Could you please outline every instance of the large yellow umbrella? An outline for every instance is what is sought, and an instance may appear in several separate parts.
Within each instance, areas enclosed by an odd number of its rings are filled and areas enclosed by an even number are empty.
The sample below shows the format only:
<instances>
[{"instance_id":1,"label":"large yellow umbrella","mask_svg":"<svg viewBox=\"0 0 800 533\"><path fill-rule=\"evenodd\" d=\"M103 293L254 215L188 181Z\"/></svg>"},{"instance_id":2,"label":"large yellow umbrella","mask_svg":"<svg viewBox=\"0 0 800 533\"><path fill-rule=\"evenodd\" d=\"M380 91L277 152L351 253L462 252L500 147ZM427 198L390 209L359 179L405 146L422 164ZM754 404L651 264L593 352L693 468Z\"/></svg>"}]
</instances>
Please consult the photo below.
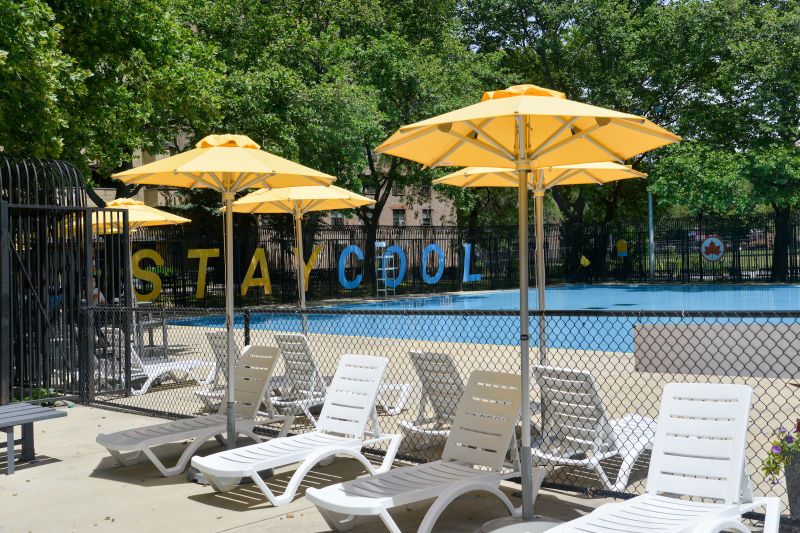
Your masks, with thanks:
<instances>
[{"instance_id":1,"label":"large yellow umbrella","mask_svg":"<svg viewBox=\"0 0 800 533\"><path fill-rule=\"evenodd\" d=\"M233 207L234 212L257 214L280 213L292 214L295 221L295 236L298 253L298 289L301 309L305 309L305 269L301 228L302 217L309 212L352 208L375 203L373 200L337 186L308 186L306 187L292 187L270 190L260 190L249 194L234 202ZM303 329L306 330L305 316L303 316Z\"/></svg>"},{"instance_id":2,"label":"large yellow umbrella","mask_svg":"<svg viewBox=\"0 0 800 533\"><path fill-rule=\"evenodd\" d=\"M631 178L646 177L646 174L635 170L630 166L609 162L598 162L542 168L528 174L528 190L534 190L538 188L548 189L558 185L568 185L601 184ZM433 181L434 184L446 184L463 188L472 187L518 187L518 179L517 172L512 169L497 167L468 167Z\"/></svg>"},{"instance_id":3,"label":"large yellow umbrella","mask_svg":"<svg viewBox=\"0 0 800 533\"><path fill-rule=\"evenodd\" d=\"M232 206L236 193L249 188L274 188L309 185L329 185L336 178L261 150L259 145L245 135L210 135L199 141L194 149L132 169L112 175L127 184L145 184L193 188L210 188L221 192L225 207L226 318L229 369L228 390L228 447L235 447L234 403L233 377L234 373L233 304Z\"/></svg>"},{"instance_id":4,"label":"large yellow umbrella","mask_svg":"<svg viewBox=\"0 0 800 533\"><path fill-rule=\"evenodd\" d=\"M428 167L447 166L486 166L516 169L519 208L520 268L520 352L523 405L529 405L528 259L527 192L530 172L551 166L606 161L621 163L638 154L680 140L677 136L642 117L568 100L563 93L531 85L517 85L504 90L484 93L482 102L402 127L378 147L375 151L416 161ZM533 520L533 514L530 416L522 416L522 464L523 520ZM540 312L544 309L543 250L543 198L545 189L541 181L535 182L533 189L536 204L537 280ZM544 347L544 320L540 313L540 346Z\"/></svg>"}]
</instances>

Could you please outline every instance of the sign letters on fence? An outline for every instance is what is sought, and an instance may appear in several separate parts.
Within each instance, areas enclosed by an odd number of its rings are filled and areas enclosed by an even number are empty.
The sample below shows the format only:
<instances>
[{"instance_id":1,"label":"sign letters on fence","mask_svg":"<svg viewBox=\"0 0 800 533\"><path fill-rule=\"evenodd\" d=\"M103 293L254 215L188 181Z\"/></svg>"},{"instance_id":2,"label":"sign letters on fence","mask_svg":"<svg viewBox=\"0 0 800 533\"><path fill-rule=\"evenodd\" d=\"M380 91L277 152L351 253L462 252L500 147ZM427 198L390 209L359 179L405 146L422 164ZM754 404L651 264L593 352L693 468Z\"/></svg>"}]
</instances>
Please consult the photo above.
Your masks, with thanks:
<instances>
[{"instance_id":1,"label":"sign letters on fence","mask_svg":"<svg viewBox=\"0 0 800 533\"><path fill-rule=\"evenodd\" d=\"M156 266L164 266L164 258L155 249L143 248L134 253L132 257L133 274L135 278L152 284L152 290L145 294L135 293L139 301L152 301L158 297L162 288L161 278L157 272L147 270L141 266L141 262L146 259L152 260ZM262 287L265 295L271 294L272 290L265 249L256 247L241 285L241 293L244 297L252 287ZM443 276L445 265L445 253L438 244L429 244L423 250L421 260L422 276L425 283L431 285L438 283ZM340 253L338 261L338 281L344 289L352 290L357 288L363 280L363 273L356 274L352 280L347 278L347 263L351 256L356 256L352 264L354 268L357 261L363 261L365 256L362 249L357 245L349 245ZM197 248L187 250L187 259L198 259L198 270L195 297L201 300L205 295L206 284L209 259L220 257L220 248ZM403 281L407 268L406 252L398 245L392 245L385 250L384 262L389 255L397 255L399 264L396 278L387 281L388 287L398 287ZM470 273L472 244L464 243L465 248L463 282L481 281L481 273ZM316 245L305 267L305 287L309 286L310 273L313 269L322 249ZM432 277L426 270L431 253L436 254L438 266L436 272ZM294 255L297 259L297 249L293 248Z\"/></svg>"}]
</instances>

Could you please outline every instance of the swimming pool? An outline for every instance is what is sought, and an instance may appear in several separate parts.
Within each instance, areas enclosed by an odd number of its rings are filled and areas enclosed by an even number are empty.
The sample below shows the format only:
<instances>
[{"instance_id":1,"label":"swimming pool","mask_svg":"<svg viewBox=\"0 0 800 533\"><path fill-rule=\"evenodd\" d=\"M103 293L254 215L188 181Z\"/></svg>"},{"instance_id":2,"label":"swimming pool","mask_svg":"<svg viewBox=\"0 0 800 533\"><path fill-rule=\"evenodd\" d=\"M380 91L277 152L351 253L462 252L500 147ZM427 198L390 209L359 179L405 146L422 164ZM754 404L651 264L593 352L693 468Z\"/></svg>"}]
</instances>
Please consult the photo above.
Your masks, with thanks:
<instances>
[{"instance_id":1,"label":"swimming pool","mask_svg":"<svg viewBox=\"0 0 800 533\"><path fill-rule=\"evenodd\" d=\"M795 311L800 309L800 286L627 286L571 286L547 288L546 295L548 307L555 313L547 318L548 346L555 348L625 352L633 352L633 325L640 323L657 323L703 322L707 319L672 317L608 316L601 311ZM308 332L321 334L485 344L519 345L519 336L518 299L520 294L514 290L447 295L434 297L397 299L392 301L332 306L322 309L337 314L310 314L308 318ZM301 331L301 317L294 313L251 313L250 326L251 330ZM171 320L176 325L224 327L224 316ZM714 323L771 321L775 318L713 318ZM244 328L243 317L237 314L235 325L236 329ZM536 292L531 290L530 301L535 308ZM537 329L536 317L530 323L532 333ZM393 314L373 314L381 311L387 311ZM557 311L572 311L560 316ZM584 316L573 311L586 311ZM503 311L495 314L485 313L491 311ZM435 314L442 310L449 314Z\"/></svg>"}]
</instances>

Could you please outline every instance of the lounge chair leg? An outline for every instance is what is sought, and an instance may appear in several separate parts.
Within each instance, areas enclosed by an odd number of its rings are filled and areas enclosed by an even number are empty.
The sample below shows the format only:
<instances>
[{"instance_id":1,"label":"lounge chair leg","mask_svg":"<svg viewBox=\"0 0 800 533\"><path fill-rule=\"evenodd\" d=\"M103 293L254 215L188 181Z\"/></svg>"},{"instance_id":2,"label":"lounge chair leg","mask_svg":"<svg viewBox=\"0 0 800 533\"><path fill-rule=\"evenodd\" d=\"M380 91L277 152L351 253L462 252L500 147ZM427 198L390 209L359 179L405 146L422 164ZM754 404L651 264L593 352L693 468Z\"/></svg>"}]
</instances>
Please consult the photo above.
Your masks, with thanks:
<instances>
[{"instance_id":1,"label":"lounge chair leg","mask_svg":"<svg viewBox=\"0 0 800 533\"><path fill-rule=\"evenodd\" d=\"M599 461L594 457L589 458L589 464L598 475L601 479L604 485L607 489L612 490L614 486L610 481L605 471Z\"/></svg>"},{"instance_id":2,"label":"lounge chair leg","mask_svg":"<svg viewBox=\"0 0 800 533\"><path fill-rule=\"evenodd\" d=\"M507 509L512 516L516 514L516 510L506 495L500 490L498 486L490 486L480 483L469 483L455 486L449 490L445 490L434 502L426 514L418 529L418 533L430 533L442 512L456 499L470 492L479 491L487 492L494 495L506 505Z\"/></svg>"},{"instance_id":3,"label":"lounge chair leg","mask_svg":"<svg viewBox=\"0 0 800 533\"><path fill-rule=\"evenodd\" d=\"M317 508L330 528L337 531L347 531L352 529L355 524L355 515L341 515L339 514L324 508ZM339 519L340 516L344 518Z\"/></svg>"},{"instance_id":4,"label":"lounge chair leg","mask_svg":"<svg viewBox=\"0 0 800 533\"><path fill-rule=\"evenodd\" d=\"M215 491L220 492L227 492L234 489L240 482L241 478L216 477L204 472L203 475Z\"/></svg>"},{"instance_id":5,"label":"lounge chair leg","mask_svg":"<svg viewBox=\"0 0 800 533\"><path fill-rule=\"evenodd\" d=\"M391 517L387 510L384 510L379 513L379 516L391 533L402 533L398 526ZM422 532L423 530L421 527L417 532Z\"/></svg>"},{"instance_id":6,"label":"lounge chair leg","mask_svg":"<svg viewBox=\"0 0 800 533\"><path fill-rule=\"evenodd\" d=\"M765 516L763 532L766 533L778 533L779 529L780 517L782 502L779 497L766 498L765 507Z\"/></svg>"},{"instance_id":7,"label":"lounge chair leg","mask_svg":"<svg viewBox=\"0 0 800 533\"><path fill-rule=\"evenodd\" d=\"M138 462L142 454L141 450L134 452L127 456L120 452L115 450L107 449L112 457L114 458L119 465L124 466L132 466Z\"/></svg>"},{"instance_id":8,"label":"lounge chair leg","mask_svg":"<svg viewBox=\"0 0 800 533\"><path fill-rule=\"evenodd\" d=\"M618 472L616 481L610 489L617 491L624 491L627 485L629 477L632 472L637 457L643 452L643 448L628 451L622 455L622 462Z\"/></svg>"}]
</instances>

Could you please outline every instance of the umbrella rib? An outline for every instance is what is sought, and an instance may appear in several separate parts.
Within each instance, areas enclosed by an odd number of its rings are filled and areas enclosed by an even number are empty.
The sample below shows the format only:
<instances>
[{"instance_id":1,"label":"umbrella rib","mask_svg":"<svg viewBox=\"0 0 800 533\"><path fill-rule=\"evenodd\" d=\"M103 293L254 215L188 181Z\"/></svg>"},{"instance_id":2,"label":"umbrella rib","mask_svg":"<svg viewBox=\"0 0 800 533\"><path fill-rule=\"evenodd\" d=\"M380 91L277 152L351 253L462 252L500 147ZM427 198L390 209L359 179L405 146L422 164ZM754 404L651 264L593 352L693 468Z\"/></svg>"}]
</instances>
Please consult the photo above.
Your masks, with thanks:
<instances>
[{"instance_id":1,"label":"umbrella rib","mask_svg":"<svg viewBox=\"0 0 800 533\"><path fill-rule=\"evenodd\" d=\"M612 123L621 127L628 128L641 133L659 138L675 141L681 141L680 137L665 131L664 133L650 130L642 126L637 125L621 119L611 119Z\"/></svg>"},{"instance_id":2,"label":"umbrella rib","mask_svg":"<svg viewBox=\"0 0 800 533\"><path fill-rule=\"evenodd\" d=\"M225 188L221 182L217 177L214 172L208 172L207 174L211 177L218 186L220 191L228 192Z\"/></svg>"},{"instance_id":3,"label":"umbrella rib","mask_svg":"<svg viewBox=\"0 0 800 533\"><path fill-rule=\"evenodd\" d=\"M152 173L147 173L125 182L125 183L130 184L135 184L143 180L148 178L154 174Z\"/></svg>"},{"instance_id":4,"label":"umbrella rib","mask_svg":"<svg viewBox=\"0 0 800 533\"><path fill-rule=\"evenodd\" d=\"M238 187L240 183L246 174L245 172L241 172L239 176L239 177L234 184L232 189L235 191L239 191Z\"/></svg>"},{"instance_id":5,"label":"umbrella rib","mask_svg":"<svg viewBox=\"0 0 800 533\"><path fill-rule=\"evenodd\" d=\"M454 132L451 130L445 133L456 138L474 146L489 152L504 159L508 159L506 154L490 145L476 139L472 139L464 135Z\"/></svg>"},{"instance_id":6,"label":"umbrella rib","mask_svg":"<svg viewBox=\"0 0 800 533\"><path fill-rule=\"evenodd\" d=\"M458 141L437 160L432 164L428 166L431 168L436 168L440 164L448 157L459 148L464 145L464 141Z\"/></svg>"},{"instance_id":7,"label":"umbrella rib","mask_svg":"<svg viewBox=\"0 0 800 533\"><path fill-rule=\"evenodd\" d=\"M419 130L390 144L386 144L375 149L375 153L383 153L391 149L396 148L430 133L437 129L437 126L429 126L427 127L423 127Z\"/></svg>"},{"instance_id":8,"label":"umbrella rib","mask_svg":"<svg viewBox=\"0 0 800 533\"><path fill-rule=\"evenodd\" d=\"M558 116L554 116L558 121L562 122L563 126L546 138L533 152L531 158L533 159L539 156L540 152L550 143L573 124L579 117L573 117L567 121Z\"/></svg>"},{"instance_id":9,"label":"umbrella rib","mask_svg":"<svg viewBox=\"0 0 800 533\"><path fill-rule=\"evenodd\" d=\"M624 161L621 156L613 152L602 143L593 138L591 135L586 135L586 140L588 141L612 157L619 163L623 163Z\"/></svg>"},{"instance_id":10,"label":"umbrella rib","mask_svg":"<svg viewBox=\"0 0 800 533\"><path fill-rule=\"evenodd\" d=\"M277 173L274 171L270 173L261 174L255 173L255 178L243 184L240 183L241 189L246 189L251 187L261 182L263 186L268 189L271 189L265 181L268 178L276 176Z\"/></svg>"},{"instance_id":11,"label":"umbrella rib","mask_svg":"<svg viewBox=\"0 0 800 533\"><path fill-rule=\"evenodd\" d=\"M482 174L478 174L474 177L469 179L462 185L461 184L461 188L466 188L471 186L478 181L484 177L484 175Z\"/></svg>"},{"instance_id":12,"label":"umbrella rib","mask_svg":"<svg viewBox=\"0 0 800 533\"><path fill-rule=\"evenodd\" d=\"M548 146L542 146L536 154L536 159L551 152L561 148L574 141L578 140L603 127L599 124L596 125L574 134L568 138Z\"/></svg>"},{"instance_id":13,"label":"umbrella rib","mask_svg":"<svg viewBox=\"0 0 800 533\"><path fill-rule=\"evenodd\" d=\"M483 137L498 149L504 152L509 160L513 159L513 157L502 145L502 144L487 133L482 129L490 123L494 118L493 116L492 118L488 120L479 126L475 126L469 121L464 121L465 124L471 128L475 132Z\"/></svg>"},{"instance_id":14,"label":"umbrella rib","mask_svg":"<svg viewBox=\"0 0 800 533\"><path fill-rule=\"evenodd\" d=\"M256 213L260 208L268 203L266 202L259 202L261 203L257 203L253 209L251 209L249 213L252 214Z\"/></svg>"},{"instance_id":15,"label":"umbrella rib","mask_svg":"<svg viewBox=\"0 0 800 533\"><path fill-rule=\"evenodd\" d=\"M305 207L304 212L305 213L309 212L313 210L318 206L322 204L326 199L317 199L313 200Z\"/></svg>"},{"instance_id":16,"label":"umbrella rib","mask_svg":"<svg viewBox=\"0 0 800 533\"><path fill-rule=\"evenodd\" d=\"M517 173L515 171L508 172L493 172L494 175L503 180L518 187L519 185L519 180L518 176L512 178L511 172Z\"/></svg>"},{"instance_id":17,"label":"umbrella rib","mask_svg":"<svg viewBox=\"0 0 800 533\"><path fill-rule=\"evenodd\" d=\"M552 181L546 188L551 188L562 183L580 173L580 171L576 170L571 170L566 172L557 178Z\"/></svg>"}]
</instances>

